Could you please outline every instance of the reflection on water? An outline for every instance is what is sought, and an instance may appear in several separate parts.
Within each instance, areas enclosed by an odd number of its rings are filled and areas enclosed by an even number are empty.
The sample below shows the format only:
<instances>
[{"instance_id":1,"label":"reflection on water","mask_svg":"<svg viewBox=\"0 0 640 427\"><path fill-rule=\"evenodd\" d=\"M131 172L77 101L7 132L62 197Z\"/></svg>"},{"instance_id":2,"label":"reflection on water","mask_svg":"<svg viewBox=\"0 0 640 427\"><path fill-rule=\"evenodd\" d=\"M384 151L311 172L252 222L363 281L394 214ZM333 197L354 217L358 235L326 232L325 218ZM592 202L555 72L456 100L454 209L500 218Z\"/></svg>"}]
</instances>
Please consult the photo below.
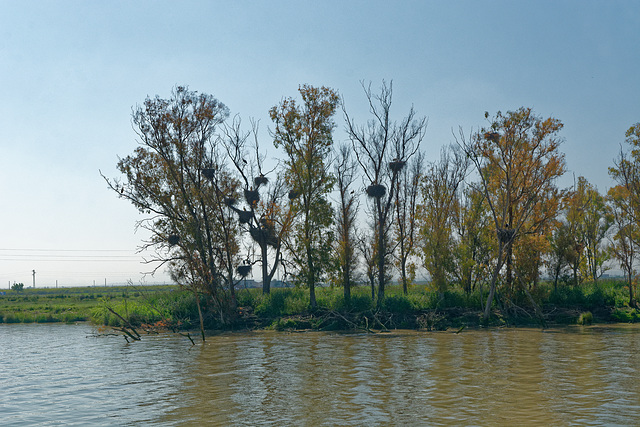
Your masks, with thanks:
<instances>
[{"instance_id":1,"label":"reflection on water","mask_svg":"<svg viewBox=\"0 0 640 427\"><path fill-rule=\"evenodd\" d=\"M0 325L0 424L33 425L38 423L135 425L144 424L173 425L577 425L638 425L640 414L640 382L636 373L640 364L640 325L584 328L579 327L556 330L514 329L466 330L459 334L406 332L386 334L275 333L265 332L210 336L205 344L191 347L187 339L173 335L145 337L143 341L128 345L121 337L86 337L92 333L90 326L42 325Z\"/></svg>"}]
</instances>

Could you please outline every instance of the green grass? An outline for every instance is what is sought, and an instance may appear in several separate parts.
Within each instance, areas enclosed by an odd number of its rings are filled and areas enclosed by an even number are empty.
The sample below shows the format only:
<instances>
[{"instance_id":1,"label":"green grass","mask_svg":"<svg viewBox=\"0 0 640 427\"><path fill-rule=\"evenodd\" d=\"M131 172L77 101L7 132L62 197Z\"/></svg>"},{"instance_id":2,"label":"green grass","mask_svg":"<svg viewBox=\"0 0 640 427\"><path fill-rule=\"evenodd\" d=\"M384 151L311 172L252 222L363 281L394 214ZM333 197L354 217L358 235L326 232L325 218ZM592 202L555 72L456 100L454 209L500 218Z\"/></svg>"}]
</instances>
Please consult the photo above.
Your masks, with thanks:
<instances>
[{"instance_id":1,"label":"green grass","mask_svg":"<svg viewBox=\"0 0 640 427\"><path fill-rule=\"evenodd\" d=\"M268 295L263 295L261 289L244 289L237 292L238 316L233 325L220 325L216 314L207 309L207 298L201 298L207 328L232 327L270 327L276 329L320 328L325 329L350 327L351 323L371 326L371 321L381 327L416 328L436 329L446 325L454 327L477 323L486 297L487 285L482 299L478 290L468 295L454 287L442 294L434 291L427 286L411 286L408 296L403 294L401 286L393 285L387 287L385 301L380 305L372 298L369 286L356 286L352 288L350 304L345 304L342 288L316 287L317 309L311 310L308 290L301 288L276 288ZM117 312L133 325L156 324L169 328L198 328L198 313L193 294L173 286L128 287L99 287L44 289L27 289L20 292L10 291L0 297L0 323L29 323L90 321L101 325L122 326L122 320L111 312L108 307ZM627 322L640 322L640 310L628 307L628 289L623 281L602 280L596 283L586 283L578 287L561 286L555 291L550 284L544 283L529 291L545 313L549 313L552 323L583 323L608 321ZM532 311L528 299L518 295L508 304L499 289L494 305L496 322L500 324L517 324L531 322L532 317L520 309ZM513 304L519 307L516 311Z\"/></svg>"},{"instance_id":2,"label":"green grass","mask_svg":"<svg viewBox=\"0 0 640 427\"><path fill-rule=\"evenodd\" d=\"M156 286L145 288L124 287L91 287L26 289L22 291L6 291L6 295L0 295L0 323L41 323L89 321L114 325L118 323L109 316L105 317L103 311L106 305L112 306L119 310L126 307L131 316L131 320L138 323L145 320L162 318L161 314L153 313L146 301L157 294L166 295L165 299L171 299L172 294L170 290L177 288L169 286Z\"/></svg>"}]
</instances>

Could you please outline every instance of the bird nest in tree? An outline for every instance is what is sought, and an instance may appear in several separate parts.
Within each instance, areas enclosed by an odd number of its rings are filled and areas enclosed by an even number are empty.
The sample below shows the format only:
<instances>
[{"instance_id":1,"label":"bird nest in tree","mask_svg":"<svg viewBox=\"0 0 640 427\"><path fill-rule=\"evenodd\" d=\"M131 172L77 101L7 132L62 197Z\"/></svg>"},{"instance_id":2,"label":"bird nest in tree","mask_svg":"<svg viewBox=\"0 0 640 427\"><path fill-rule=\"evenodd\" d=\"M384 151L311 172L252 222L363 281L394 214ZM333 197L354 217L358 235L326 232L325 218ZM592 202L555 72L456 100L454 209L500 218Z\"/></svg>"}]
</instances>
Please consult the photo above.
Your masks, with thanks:
<instances>
[{"instance_id":1,"label":"bird nest in tree","mask_svg":"<svg viewBox=\"0 0 640 427\"><path fill-rule=\"evenodd\" d=\"M224 199L224 203L228 206L230 206L228 207L235 206L236 202L237 204L237 199L236 199L232 197L228 197Z\"/></svg>"},{"instance_id":2,"label":"bird nest in tree","mask_svg":"<svg viewBox=\"0 0 640 427\"><path fill-rule=\"evenodd\" d=\"M238 210L237 213L238 213L239 221L242 224L246 224L250 222L253 215L252 211Z\"/></svg>"},{"instance_id":3,"label":"bird nest in tree","mask_svg":"<svg viewBox=\"0 0 640 427\"><path fill-rule=\"evenodd\" d=\"M274 231L272 228L261 228L263 229L255 228L250 228L250 234L253 239L260 244L266 244L273 247L277 247L279 243Z\"/></svg>"},{"instance_id":4,"label":"bird nest in tree","mask_svg":"<svg viewBox=\"0 0 640 427\"><path fill-rule=\"evenodd\" d=\"M296 190L290 190L288 196L290 200L293 200L299 197L299 192Z\"/></svg>"},{"instance_id":5,"label":"bird nest in tree","mask_svg":"<svg viewBox=\"0 0 640 427\"><path fill-rule=\"evenodd\" d=\"M398 160L397 159L389 163L389 168L393 171L391 172L397 173L401 171L404 167L406 165L406 161Z\"/></svg>"},{"instance_id":6,"label":"bird nest in tree","mask_svg":"<svg viewBox=\"0 0 640 427\"><path fill-rule=\"evenodd\" d=\"M215 169L211 168L204 168L206 169L202 169L202 173L207 179L211 180L214 178L215 174Z\"/></svg>"},{"instance_id":7,"label":"bird nest in tree","mask_svg":"<svg viewBox=\"0 0 640 427\"><path fill-rule=\"evenodd\" d=\"M501 135L497 132L486 132L484 135L485 139L496 142L499 140L500 136Z\"/></svg>"},{"instance_id":8,"label":"bird nest in tree","mask_svg":"<svg viewBox=\"0 0 640 427\"><path fill-rule=\"evenodd\" d=\"M512 240L513 237L515 233L514 229L503 228L499 228L497 232L499 240L503 243L507 243Z\"/></svg>"},{"instance_id":9,"label":"bird nest in tree","mask_svg":"<svg viewBox=\"0 0 640 427\"><path fill-rule=\"evenodd\" d=\"M239 265L237 268L237 273L243 278L247 277L251 271L252 268L251 265Z\"/></svg>"},{"instance_id":10,"label":"bird nest in tree","mask_svg":"<svg viewBox=\"0 0 640 427\"><path fill-rule=\"evenodd\" d=\"M259 176L254 178L254 183L256 188L266 184L268 183L268 178L263 175L261 175Z\"/></svg>"},{"instance_id":11,"label":"bird nest in tree","mask_svg":"<svg viewBox=\"0 0 640 427\"><path fill-rule=\"evenodd\" d=\"M384 185L378 184L373 184L369 186L368 186L366 190L368 196L371 197L376 198L380 198L384 196L386 192L386 189Z\"/></svg>"},{"instance_id":12,"label":"bird nest in tree","mask_svg":"<svg viewBox=\"0 0 640 427\"><path fill-rule=\"evenodd\" d=\"M174 234L168 236L167 240L169 244L169 245L173 246L179 243L180 238L178 235Z\"/></svg>"},{"instance_id":13,"label":"bird nest in tree","mask_svg":"<svg viewBox=\"0 0 640 427\"><path fill-rule=\"evenodd\" d=\"M254 206L260 199L259 192L256 190L244 190L244 194L246 202L251 206Z\"/></svg>"}]
</instances>

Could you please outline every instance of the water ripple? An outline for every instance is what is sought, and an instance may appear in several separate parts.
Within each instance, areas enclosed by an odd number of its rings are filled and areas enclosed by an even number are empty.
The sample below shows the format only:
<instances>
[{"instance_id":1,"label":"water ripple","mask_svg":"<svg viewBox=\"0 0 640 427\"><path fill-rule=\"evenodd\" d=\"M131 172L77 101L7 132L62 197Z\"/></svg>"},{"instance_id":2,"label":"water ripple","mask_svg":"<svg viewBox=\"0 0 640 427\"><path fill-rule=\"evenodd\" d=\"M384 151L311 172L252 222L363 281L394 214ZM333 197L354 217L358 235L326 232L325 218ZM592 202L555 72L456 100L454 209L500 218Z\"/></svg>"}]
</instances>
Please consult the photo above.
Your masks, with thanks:
<instances>
[{"instance_id":1,"label":"water ripple","mask_svg":"<svg viewBox=\"0 0 640 427\"><path fill-rule=\"evenodd\" d=\"M96 337L90 325L0 325L0 425L307 425L636 425L640 415L640 384L637 380L637 370L640 365L640 327L601 327L554 330L516 329L470 330L460 334L404 332L378 335L309 333L295 334L265 332L211 336L205 343L193 347L182 336L168 335L149 336L131 345L117 337Z\"/></svg>"}]
</instances>

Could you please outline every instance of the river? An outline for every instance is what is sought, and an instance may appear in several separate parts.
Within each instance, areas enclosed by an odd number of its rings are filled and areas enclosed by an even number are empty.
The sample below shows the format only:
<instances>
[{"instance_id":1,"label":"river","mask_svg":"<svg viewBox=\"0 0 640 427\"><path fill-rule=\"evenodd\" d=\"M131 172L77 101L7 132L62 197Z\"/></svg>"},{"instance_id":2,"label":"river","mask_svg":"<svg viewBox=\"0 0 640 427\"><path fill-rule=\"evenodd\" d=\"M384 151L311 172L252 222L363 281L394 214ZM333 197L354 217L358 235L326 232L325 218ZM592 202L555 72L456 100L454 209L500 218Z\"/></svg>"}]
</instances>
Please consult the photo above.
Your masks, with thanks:
<instances>
[{"instance_id":1,"label":"river","mask_svg":"<svg viewBox=\"0 0 640 427\"><path fill-rule=\"evenodd\" d=\"M0 324L0 425L24 426L83 425L298 425L303 426L336 425L640 425L640 325L614 325L552 329L514 329L464 330L458 334L451 332L400 332L381 334L251 332L208 336L206 343L192 346L187 338L174 334L146 335L141 341L129 344L120 336L102 336L89 324Z\"/></svg>"}]
</instances>

